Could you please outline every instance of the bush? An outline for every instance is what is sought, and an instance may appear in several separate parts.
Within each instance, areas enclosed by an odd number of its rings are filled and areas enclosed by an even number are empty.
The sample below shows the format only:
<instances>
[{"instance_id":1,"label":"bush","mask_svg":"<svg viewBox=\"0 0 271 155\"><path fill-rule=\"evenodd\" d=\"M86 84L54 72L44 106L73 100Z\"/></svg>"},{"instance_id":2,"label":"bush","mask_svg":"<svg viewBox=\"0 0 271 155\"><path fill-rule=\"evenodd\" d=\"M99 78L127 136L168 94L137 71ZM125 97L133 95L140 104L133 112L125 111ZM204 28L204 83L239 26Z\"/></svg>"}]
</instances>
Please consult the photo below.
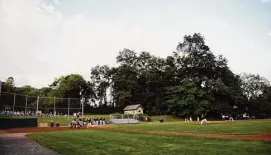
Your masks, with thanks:
<instances>
[{"instance_id":1,"label":"bush","mask_svg":"<svg viewBox=\"0 0 271 155\"><path fill-rule=\"evenodd\" d=\"M141 121L150 122L151 120L152 119L148 116L139 116L139 120Z\"/></svg>"}]
</instances>

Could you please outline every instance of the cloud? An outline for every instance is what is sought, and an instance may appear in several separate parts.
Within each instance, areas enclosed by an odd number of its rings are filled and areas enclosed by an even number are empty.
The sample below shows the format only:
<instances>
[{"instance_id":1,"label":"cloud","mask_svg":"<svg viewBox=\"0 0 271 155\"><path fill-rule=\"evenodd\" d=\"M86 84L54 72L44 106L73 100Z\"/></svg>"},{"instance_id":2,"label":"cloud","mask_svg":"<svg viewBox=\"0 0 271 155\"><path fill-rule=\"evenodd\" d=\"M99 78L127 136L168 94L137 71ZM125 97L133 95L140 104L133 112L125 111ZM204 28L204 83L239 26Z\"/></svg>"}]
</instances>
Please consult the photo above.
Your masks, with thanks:
<instances>
[{"instance_id":1,"label":"cloud","mask_svg":"<svg viewBox=\"0 0 271 155\"><path fill-rule=\"evenodd\" d=\"M1 77L6 76L12 76L17 80L19 85L24 84L33 84L37 85L39 81L43 81L36 77L49 78L48 75L43 73L48 72L49 68L48 62L44 61L40 56L43 51L40 47L40 45L45 44L47 39L51 34L61 19L61 14L53 9L50 4L45 4L44 1L37 1L33 0L27 1L18 1L10 0L8 1L1 1L0 10L0 49L1 53L0 70L1 70L0 75ZM25 78L29 80L20 80ZM44 12L46 9L47 13Z\"/></svg>"},{"instance_id":2,"label":"cloud","mask_svg":"<svg viewBox=\"0 0 271 155\"><path fill-rule=\"evenodd\" d=\"M0 21L0 46L1 56L5 58L0 60L0 78L5 77L12 76L16 79L15 83L19 86L27 84L39 87L45 86L51 83L55 77L71 73L77 73L81 74L87 79L89 79L90 70L92 66L106 64L110 66L115 65L115 59L119 50L123 48L130 48L138 52L143 51L155 51L161 56L168 54L160 51L171 51L166 48L172 43L175 48L174 42L168 41L169 37L161 37L152 30L143 30L142 26L133 27L128 23L122 20L114 19L92 19L88 18L83 14L79 14L66 18L56 8L53 4L43 0L37 1L18 1L10 0L8 1L3 1L0 7ZM151 40L157 40L154 42L148 42Z\"/></svg>"},{"instance_id":3,"label":"cloud","mask_svg":"<svg viewBox=\"0 0 271 155\"><path fill-rule=\"evenodd\" d=\"M59 0L53 0L54 4L56 5L60 5L60 4Z\"/></svg>"},{"instance_id":4,"label":"cloud","mask_svg":"<svg viewBox=\"0 0 271 155\"><path fill-rule=\"evenodd\" d=\"M271 36L271 32L269 32L268 35Z\"/></svg>"},{"instance_id":5,"label":"cloud","mask_svg":"<svg viewBox=\"0 0 271 155\"><path fill-rule=\"evenodd\" d=\"M271 2L271 0L261 0L261 2L266 3L267 3Z\"/></svg>"},{"instance_id":6,"label":"cloud","mask_svg":"<svg viewBox=\"0 0 271 155\"><path fill-rule=\"evenodd\" d=\"M206 38L207 43L216 54L224 54L229 60L229 64L237 73L241 71L250 72L258 71L270 79L271 76L267 71L270 65L265 54L256 54L252 51L264 51L268 52L270 50L259 50L259 43L251 44L247 46L248 37L239 32L240 28L232 27L231 22L226 21L219 18L204 16L194 15L193 18L178 13L176 8L172 4L164 13L168 16L162 16L147 12L129 14L130 10L117 16L122 18L107 17L107 15L92 16L86 11L80 11L68 15L64 12L59 11L57 5L64 3L64 2L38 0L18 1L10 0L0 1L0 50L1 54L0 67L0 78L4 80L9 76L13 76L17 86L28 84L37 87L41 87L51 83L55 77L72 73L80 73L89 81L91 67L98 65L115 65L117 53L123 48L129 48L137 52L146 51L150 52L155 55L162 57L169 55L175 48L178 42L186 34L190 34L196 32L201 32ZM172 18L181 18L183 22L176 22L167 18L172 16ZM247 56L246 60L240 66L240 59L243 55ZM257 65L250 63L257 58ZM85 6L89 3L85 4L79 4Z\"/></svg>"}]
</instances>

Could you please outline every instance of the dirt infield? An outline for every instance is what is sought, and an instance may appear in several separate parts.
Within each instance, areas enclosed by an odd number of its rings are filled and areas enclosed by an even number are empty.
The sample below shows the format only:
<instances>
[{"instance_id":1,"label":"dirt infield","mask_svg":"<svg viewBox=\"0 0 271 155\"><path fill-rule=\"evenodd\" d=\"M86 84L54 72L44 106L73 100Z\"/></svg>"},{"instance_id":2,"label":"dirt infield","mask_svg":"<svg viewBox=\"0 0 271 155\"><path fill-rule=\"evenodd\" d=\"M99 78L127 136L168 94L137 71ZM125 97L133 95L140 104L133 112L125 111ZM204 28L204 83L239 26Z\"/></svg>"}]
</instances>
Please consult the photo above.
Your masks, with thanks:
<instances>
[{"instance_id":1,"label":"dirt infield","mask_svg":"<svg viewBox=\"0 0 271 155\"><path fill-rule=\"evenodd\" d=\"M35 128L20 128L3 130L2 134L15 133L24 133L43 132L59 131L78 130L104 130L117 132L132 133L144 133L162 135L181 136L201 137L209 138L228 139L241 140L260 141L271 141L271 133L260 134L248 135L227 135L213 134L193 133L170 132L160 131L152 131L132 130L124 130L112 128L108 126L96 126L94 127L88 128L84 128L76 129L67 127L49 128L51 127Z\"/></svg>"}]
</instances>

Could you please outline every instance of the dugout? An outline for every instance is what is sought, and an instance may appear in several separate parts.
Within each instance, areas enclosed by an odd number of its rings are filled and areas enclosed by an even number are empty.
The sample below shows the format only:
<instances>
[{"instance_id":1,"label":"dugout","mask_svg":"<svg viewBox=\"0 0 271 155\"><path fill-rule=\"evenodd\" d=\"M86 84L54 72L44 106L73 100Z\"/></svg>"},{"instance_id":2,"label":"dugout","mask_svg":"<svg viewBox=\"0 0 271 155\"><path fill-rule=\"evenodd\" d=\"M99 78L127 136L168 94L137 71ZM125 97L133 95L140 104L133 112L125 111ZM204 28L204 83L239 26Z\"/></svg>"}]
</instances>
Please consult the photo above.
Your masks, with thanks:
<instances>
[{"instance_id":1,"label":"dugout","mask_svg":"<svg viewBox=\"0 0 271 155\"><path fill-rule=\"evenodd\" d=\"M37 118L14 118L4 117L0 117L0 129L18 128L29 128L38 127L38 122Z\"/></svg>"}]
</instances>

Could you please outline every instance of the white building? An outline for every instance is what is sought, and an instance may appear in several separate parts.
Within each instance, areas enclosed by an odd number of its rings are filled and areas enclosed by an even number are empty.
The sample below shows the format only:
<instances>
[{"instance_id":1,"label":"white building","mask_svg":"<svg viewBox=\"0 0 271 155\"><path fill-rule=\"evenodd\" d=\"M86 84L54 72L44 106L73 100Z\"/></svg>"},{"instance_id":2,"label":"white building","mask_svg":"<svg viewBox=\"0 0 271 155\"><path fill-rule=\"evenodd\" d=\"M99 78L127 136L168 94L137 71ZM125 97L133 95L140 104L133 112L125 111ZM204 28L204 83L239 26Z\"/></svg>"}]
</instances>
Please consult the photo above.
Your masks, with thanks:
<instances>
[{"instance_id":1,"label":"white building","mask_svg":"<svg viewBox=\"0 0 271 155\"><path fill-rule=\"evenodd\" d=\"M124 110L124 114L132 115L136 115L143 114L143 107L139 104L135 104L137 105L130 105L126 106L123 110Z\"/></svg>"}]
</instances>

